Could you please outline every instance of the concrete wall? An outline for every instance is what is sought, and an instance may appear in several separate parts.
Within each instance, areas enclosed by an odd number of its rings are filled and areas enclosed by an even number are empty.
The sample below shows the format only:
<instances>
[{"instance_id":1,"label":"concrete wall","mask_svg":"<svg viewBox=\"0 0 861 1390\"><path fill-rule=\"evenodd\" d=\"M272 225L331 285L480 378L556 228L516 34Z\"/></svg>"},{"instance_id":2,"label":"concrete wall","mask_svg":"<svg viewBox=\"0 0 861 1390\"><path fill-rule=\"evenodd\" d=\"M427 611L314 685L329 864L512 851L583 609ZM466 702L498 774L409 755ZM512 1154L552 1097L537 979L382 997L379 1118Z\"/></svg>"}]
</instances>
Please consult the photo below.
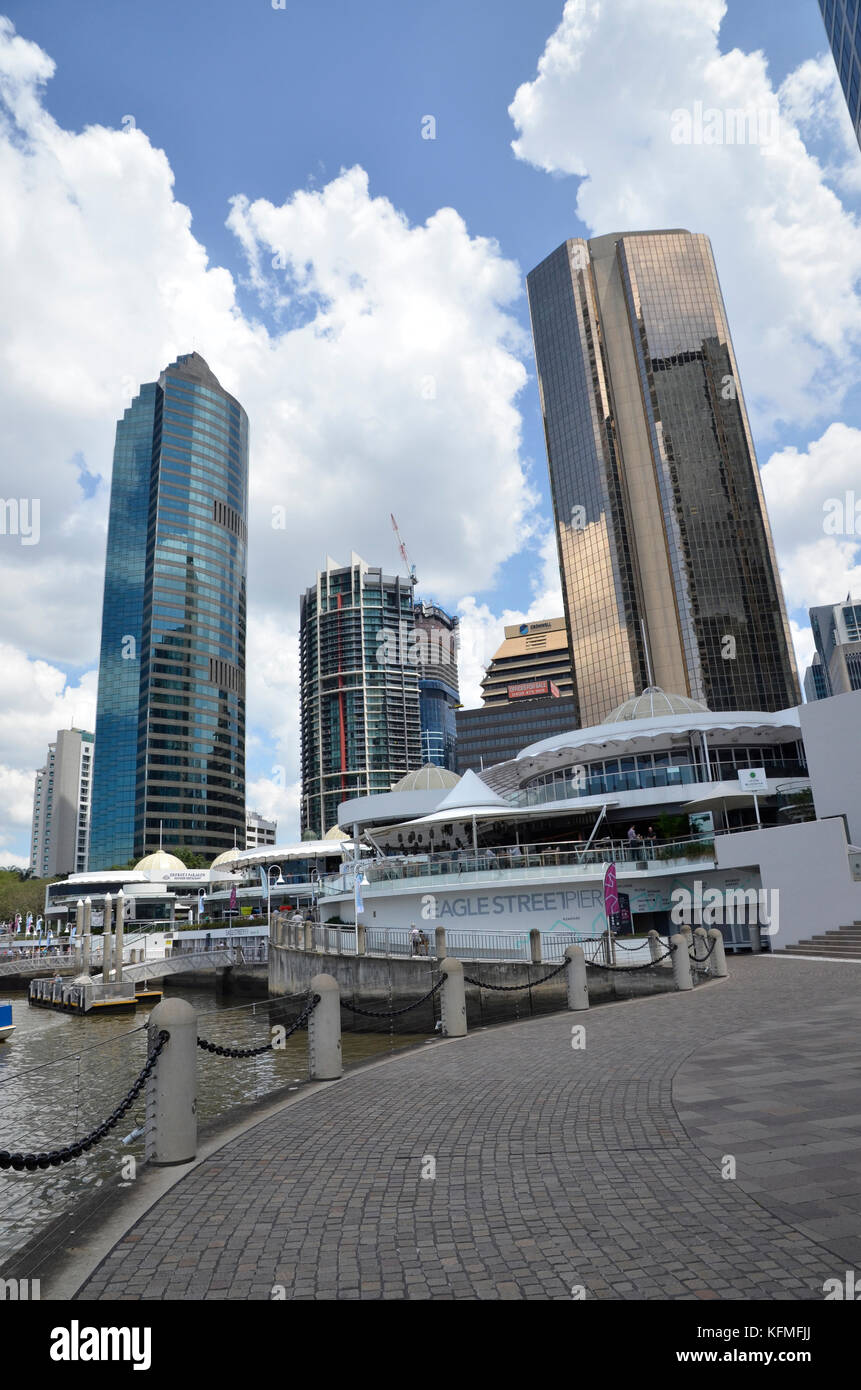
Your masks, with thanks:
<instances>
[{"instance_id":1,"label":"concrete wall","mask_svg":"<svg viewBox=\"0 0 861 1390\"><path fill-rule=\"evenodd\" d=\"M850 843L861 847L861 690L802 705L800 709L800 723L812 785L815 809L819 818L846 815Z\"/></svg>"},{"instance_id":2,"label":"concrete wall","mask_svg":"<svg viewBox=\"0 0 861 1390\"><path fill-rule=\"evenodd\" d=\"M269 991L272 997L304 992L315 974L327 973L337 980L343 997L360 1006L375 1009L400 1006L418 1000L430 990L438 975L438 962L432 958L421 959L347 956L328 952L305 952L271 943L269 965ZM468 1025L472 1027L566 1008L565 972L561 972L552 980L515 994L496 993L468 983L466 987ZM591 1003L671 991L674 987L673 972L658 966L634 971L610 971L590 967L586 974ZM532 965L526 962L480 962L464 962L464 974L486 985L515 986L539 979L555 967L551 964ZM393 1021L396 1032L429 1031L430 1003ZM380 1023L354 1016L355 1027L379 1029Z\"/></svg>"},{"instance_id":3,"label":"concrete wall","mask_svg":"<svg viewBox=\"0 0 861 1390\"><path fill-rule=\"evenodd\" d=\"M765 891L777 890L779 911L778 930L771 938L771 949L778 950L804 939L861 920L861 882L854 881L850 874L847 844L842 820L823 820L716 837L720 867L748 869L757 864Z\"/></svg>"}]
</instances>

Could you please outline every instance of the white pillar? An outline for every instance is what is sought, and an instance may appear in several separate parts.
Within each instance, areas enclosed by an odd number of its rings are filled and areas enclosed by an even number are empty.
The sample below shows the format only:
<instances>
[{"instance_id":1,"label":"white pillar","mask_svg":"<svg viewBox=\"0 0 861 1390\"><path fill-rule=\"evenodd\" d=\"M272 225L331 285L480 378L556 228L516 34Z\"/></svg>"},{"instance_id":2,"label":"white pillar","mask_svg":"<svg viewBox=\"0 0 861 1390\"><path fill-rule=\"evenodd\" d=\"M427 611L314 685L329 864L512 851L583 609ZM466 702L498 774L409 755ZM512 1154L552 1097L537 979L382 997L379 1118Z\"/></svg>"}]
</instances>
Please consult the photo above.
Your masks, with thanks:
<instances>
[{"instance_id":1,"label":"white pillar","mask_svg":"<svg viewBox=\"0 0 861 1390\"><path fill-rule=\"evenodd\" d=\"M109 981L112 967L111 950L112 899L110 894L106 893L104 899L104 912L102 942L102 980L106 985Z\"/></svg>"},{"instance_id":2,"label":"white pillar","mask_svg":"<svg viewBox=\"0 0 861 1390\"><path fill-rule=\"evenodd\" d=\"M676 988L681 991L693 989L693 985L688 951L689 947L689 937L683 932L670 937L670 945L673 951L672 959Z\"/></svg>"},{"instance_id":3,"label":"white pillar","mask_svg":"<svg viewBox=\"0 0 861 1390\"><path fill-rule=\"evenodd\" d=\"M146 1125L145 1148L147 1160L158 1167L192 1162L196 1154L197 1140L196 1093L197 1087L197 1013L190 1004L178 998L171 998L158 1004L149 1017L148 1028L149 1048L153 1048L161 1029L169 1032L170 1038L163 1049L146 1086Z\"/></svg>"},{"instance_id":4,"label":"white pillar","mask_svg":"<svg viewBox=\"0 0 861 1390\"><path fill-rule=\"evenodd\" d=\"M114 954L115 970L115 982L120 983L123 979L124 928L124 895L121 889L116 898L115 927Z\"/></svg>"},{"instance_id":5,"label":"white pillar","mask_svg":"<svg viewBox=\"0 0 861 1390\"><path fill-rule=\"evenodd\" d=\"M446 934L446 929L441 926L436 926L434 930L435 942L435 955L438 960L444 959L447 951Z\"/></svg>"},{"instance_id":6,"label":"white pillar","mask_svg":"<svg viewBox=\"0 0 861 1390\"><path fill-rule=\"evenodd\" d=\"M83 921L82 930L83 936L82 973L89 976L91 964L91 913L92 907L90 898L86 897L83 904Z\"/></svg>"},{"instance_id":7,"label":"white pillar","mask_svg":"<svg viewBox=\"0 0 861 1390\"><path fill-rule=\"evenodd\" d=\"M318 974L311 979L310 986L311 994L320 995L320 1001L310 1015L308 1023L310 1073L312 1080L328 1080L341 1078L343 1071L342 1049L341 1040L340 993L337 981L330 974Z\"/></svg>"},{"instance_id":8,"label":"white pillar","mask_svg":"<svg viewBox=\"0 0 861 1390\"><path fill-rule=\"evenodd\" d=\"M715 978L724 978L728 976L723 935L719 928L712 928L708 933L708 937L713 943L712 958L712 970Z\"/></svg>"},{"instance_id":9,"label":"white pillar","mask_svg":"<svg viewBox=\"0 0 861 1390\"><path fill-rule=\"evenodd\" d=\"M440 970L446 977L441 988L441 1009L442 1031L445 1036L460 1037L465 1036L467 1032L465 989L462 963L455 958L447 957L440 962Z\"/></svg>"},{"instance_id":10,"label":"white pillar","mask_svg":"<svg viewBox=\"0 0 861 1390\"><path fill-rule=\"evenodd\" d=\"M569 1010L581 1010L589 1008L589 1001L585 955L581 946L573 944L566 947L565 956L567 963L566 973L567 993L567 1005Z\"/></svg>"},{"instance_id":11,"label":"white pillar","mask_svg":"<svg viewBox=\"0 0 861 1390\"><path fill-rule=\"evenodd\" d=\"M82 899L78 899L76 906L75 949L75 957L80 964L83 956L83 934L84 912L84 904Z\"/></svg>"}]
</instances>

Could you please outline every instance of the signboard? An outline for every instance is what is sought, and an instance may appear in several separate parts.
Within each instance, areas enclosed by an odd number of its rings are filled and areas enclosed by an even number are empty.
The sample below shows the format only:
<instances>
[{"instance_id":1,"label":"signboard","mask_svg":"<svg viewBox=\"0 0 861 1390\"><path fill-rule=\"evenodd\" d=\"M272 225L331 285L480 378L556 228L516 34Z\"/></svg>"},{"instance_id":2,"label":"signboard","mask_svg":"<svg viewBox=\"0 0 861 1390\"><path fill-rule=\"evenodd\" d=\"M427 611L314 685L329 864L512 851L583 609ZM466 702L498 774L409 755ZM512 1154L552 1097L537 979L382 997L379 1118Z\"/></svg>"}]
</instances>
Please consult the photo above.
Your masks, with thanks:
<instances>
[{"instance_id":1,"label":"signboard","mask_svg":"<svg viewBox=\"0 0 861 1390\"><path fill-rule=\"evenodd\" d=\"M744 790L754 793L767 792L767 783L766 770L762 768L751 768L738 769L738 779L740 787Z\"/></svg>"},{"instance_id":2,"label":"signboard","mask_svg":"<svg viewBox=\"0 0 861 1390\"><path fill-rule=\"evenodd\" d=\"M535 680L537 681L521 682L507 685L508 700L549 695L550 682L546 680Z\"/></svg>"},{"instance_id":3,"label":"signboard","mask_svg":"<svg viewBox=\"0 0 861 1390\"><path fill-rule=\"evenodd\" d=\"M620 909L619 895L617 885L616 868L614 862L605 867L603 885L605 914L609 925L612 917L618 914Z\"/></svg>"},{"instance_id":4,"label":"signboard","mask_svg":"<svg viewBox=\"0 0 861 1390\"><path fill-rule=\"evenodd\" d=\"M608 924L614 932L630 933L632 929L632 917L630 905L630 895L621 892L617 894L619 907L617 912L612 914L608 918Z\"/></svg>"},{"instance_id":5,"label":"signboard","mask_svg":"<svg viewBox=\"0 0 861 1390\"><path fill-rule=\"evenodd\" d=\"M552 681L548 681L550 695L556 698L559 698L561 694L559 687Z\"/></svg>"},{"instance_id":6,"label":"signboard","mask_svg":"<svg viewBox=\"0 0 861 1390\"><path fill-rule=\"evenodd\" d=\"M690 830L691 828L692 833L703 836L711 836L714 832L714 817L712 812L701 812L697 813L690 813L688 817Z\"/></svg>"}]
</instances>

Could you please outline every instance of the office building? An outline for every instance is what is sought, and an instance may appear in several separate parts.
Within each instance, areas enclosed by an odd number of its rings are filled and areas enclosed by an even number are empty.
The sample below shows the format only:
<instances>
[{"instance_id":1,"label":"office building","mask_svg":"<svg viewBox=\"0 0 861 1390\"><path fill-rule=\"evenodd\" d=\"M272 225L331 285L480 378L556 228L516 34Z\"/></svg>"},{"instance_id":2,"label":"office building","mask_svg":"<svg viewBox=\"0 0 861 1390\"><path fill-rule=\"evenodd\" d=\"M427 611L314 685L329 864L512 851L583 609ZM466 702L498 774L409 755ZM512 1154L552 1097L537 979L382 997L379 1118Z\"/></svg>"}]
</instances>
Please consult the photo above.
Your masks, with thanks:
<instances>
[{"instance_id":1,"label":"office building","mask_svg":"<svg viewBox=\"0 0 861 1390\"><path fill-rule=\"evenodd\" d=\"M843 604L820 606L808 610L817 653L805 676L805 691L808 701L847 693L861 689L861 601L855 601L850 593Z\"/></svg>"},{"instance_id":2,"label":"office building","mask_svg":"<svg viewBox=\"0 0 861 1390\"><path fill-rule=\"evenodd\" d=\"M861 0L819 0L819 7L822 13L828 38L837 67L839 78L859 144L861 144Z\"/></svg>"},{"instance_id":3,"label":"office building","mask_svg":"<svg viewBox=\"0 0 861 1390\"><path fill-rule=\"evenodd\" d=\"M338 806L352 796L388 791L397 779L422 765L418 651L410 580L385 574L353 553L350 564L344 567L330 559L300 601L300 671L302 750L301 829L322 836L337 825Z\"/></svg>"},{"instance_id":4,"label":"office building","mask_svg":"<svg viewBox=\"0 0 861 1390\"><path fill-rule=\"evenodd\" d=\"M506 626L504 632L505 640L494 655L481 683L484 705L497 705L520 699L568 697L573 696L573 679L565 617Z\"/></svg>"},{"instance_id":5,"label":"office building","mask_svg":"<svg viewBox=\"0 0 861 1390\"><path fill-rule=\"evenodd\" d=\"M818 652L815 652L810 665L805 672L803 683L805 700L807 703L828 697L828 686L826 672Z\"/></svg>"},{"instance_id":6,"label":"office building","mask_svg":"<svg viewBox=\"0 0 861 1390\"><path fill-rule=\"evenodd\" d=\"M463 773L470 770L477 773L516 757L524 745L571 731L577 727L575 703L572 696L545 698L523 698L504 703L485 705L472 709L460 709L457 713L458 772Z\"/></svg>"},{"instance_id":7,"label":"office building","mask_svg":"<svg viewBox=\"0 0 861 1390\"><path fill-rule=\"evenodd\" d=\"M257 812L249 811L246 817L246 829L245 850L252 850L264 846L270 846L276 844L277 822L267 820Z\"/></svg>"},{"instance_id":8,"label":"office building","mask_svg":"<svg viewBox=\"0 0 861 1390\"><path fill-rule=\"evenodd\" d=\"M99 676L90 868L125 866L161 846L214 856L245 841L245 670L248 472L248 421L242 406L225 390L197 352L181 356L153 382L144 385L117 425L107 545Z\"/></svg>"},{"instance_id":9,"label":"office building","mask_svg":"<svg viewBox=\"0 0 861 1390\"><path fill-rule=\"evenodd\" d=\"M712 710L776 710L798 704L800 692L771 535L727 320L708 237L677 230L609 235L564 243L528 275L528 290L579 725L599 724L612 708L653 684L703 702Z\"/></svg>"},{"instance_id":10,"label":"office building","mask_svg":"<svg viewBox=\"0 0 861 1390\"><path fill-rule=\"evenodd\" d=\"M49 745L45 767L36 771L35 780L31 844L31 867L35 876L41 878L86 871L87 867L90 830L94 737L92 733L73 728L58 731L56 740Z\"/></svg>"},{"instance_id":11,"label":"office building","mask_svg":"<svg viewBox=\"0 0 861 1390\"><path fill-rule=\"evenodd\" d=\"M456 771L456 712L459 706L458 650L459 620L435 604L419 601L414 606L414 628L416 636L419 679L422 762Z\"/></svg>"}]
</instances>

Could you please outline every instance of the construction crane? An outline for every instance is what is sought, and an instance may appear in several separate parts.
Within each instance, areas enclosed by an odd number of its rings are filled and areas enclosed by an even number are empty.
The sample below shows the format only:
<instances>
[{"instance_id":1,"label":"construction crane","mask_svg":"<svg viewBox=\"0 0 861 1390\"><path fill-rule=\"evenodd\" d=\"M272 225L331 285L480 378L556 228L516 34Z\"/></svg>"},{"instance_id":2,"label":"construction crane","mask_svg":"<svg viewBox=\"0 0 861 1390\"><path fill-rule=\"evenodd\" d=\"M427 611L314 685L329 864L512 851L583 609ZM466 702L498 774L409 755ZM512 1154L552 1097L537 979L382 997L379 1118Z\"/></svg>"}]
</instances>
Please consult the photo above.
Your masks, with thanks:
<instances>
[{"instance_id":1,"label":"construction crane","mask_svg":"<svg viewBox=\"0 0 861 1390\"><path fill-rule=\"evenodd\" d=\"M417 583L418 583L415 571L415 566L411 564L394 515L390 514L391 523L397 540L399 549L411 584L414 590Z\"/></svg>"}]
</instances>

